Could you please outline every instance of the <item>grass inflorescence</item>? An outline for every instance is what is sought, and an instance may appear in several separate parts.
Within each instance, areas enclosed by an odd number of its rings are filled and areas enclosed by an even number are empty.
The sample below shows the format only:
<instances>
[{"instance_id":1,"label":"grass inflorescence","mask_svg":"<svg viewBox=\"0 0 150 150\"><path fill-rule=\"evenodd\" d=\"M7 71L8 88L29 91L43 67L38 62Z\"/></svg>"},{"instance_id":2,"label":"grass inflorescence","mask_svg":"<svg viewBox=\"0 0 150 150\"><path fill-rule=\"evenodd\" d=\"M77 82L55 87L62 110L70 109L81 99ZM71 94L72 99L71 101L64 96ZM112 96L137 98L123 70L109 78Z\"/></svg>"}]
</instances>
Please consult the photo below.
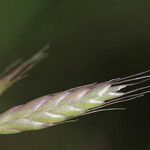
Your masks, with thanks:
<instances>
[{"instance_id":1,"label":"grass inflorescence","mask_svg":"<svg viewBox=\"0 0 150 150\"><path fill-rule=\"evenodd\" d=\"M59 124L76 117L100 111L105 107L117 103L127 101L143 96L146 93L150 92L149 80L150 80L149 70L144 72L140 73L126 77L113 79L102 83L95 83L71 89L61 92L40 97L21 105L12 108L5 112L0 115L0 134L9 134L21 132L23 131L34 130L45 128ZM15 68L14 67L10 69L3 74L0 79L0 92L1 94L9 87L24 76L25 73L46 56L45 51L48 47L45 48L34 55L34 56L20 64Z\"/></svg>"}]
</instances>

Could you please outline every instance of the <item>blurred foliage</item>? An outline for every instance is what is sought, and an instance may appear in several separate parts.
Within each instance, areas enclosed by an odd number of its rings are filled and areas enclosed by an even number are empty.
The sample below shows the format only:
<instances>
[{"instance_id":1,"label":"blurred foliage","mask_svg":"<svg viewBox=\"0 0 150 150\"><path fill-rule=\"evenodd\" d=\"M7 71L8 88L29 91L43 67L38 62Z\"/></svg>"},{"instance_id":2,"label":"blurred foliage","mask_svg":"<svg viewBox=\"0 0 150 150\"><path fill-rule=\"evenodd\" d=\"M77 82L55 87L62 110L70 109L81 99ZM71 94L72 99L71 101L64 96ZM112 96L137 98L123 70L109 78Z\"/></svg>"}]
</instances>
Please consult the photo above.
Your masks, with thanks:
<instances>
[{"instance_id":1,"label":"blurred foliage","mask_svg":"<svg viewBox=\"0 0 150 150\"><path fill-rule=\"evenodd\" d=\"M78 1L72 0L0 0L0 72L11 62L20 57L26 58L30 56L34 53L46 43L50 43L51 47L49 51L49 58L37 66L30 72L30 76L17 84L1 97L1 104L0 106L1 112L15 105L23 103L36 97L50 93L61 91L69 88L98 81L101 82L115 77L124 76L149 69L150 43L150 10L150 2L146 0L141 1L139 0L126 1L112 0L82 0ZM62 150L100 150L124 150L128 149L137 150L145 150L150 149L149 141L150 137L149 100L148 95L138 101L117 105L117 107L127 107L127 111L121 112L117 111L113 112L103 112L80 118L78 122L70 123L35 132L30 132L13 135L0 136L1 149L6 150L11 149L20 150L39 150L43 149Z\"/></svg>"}]
</instances>

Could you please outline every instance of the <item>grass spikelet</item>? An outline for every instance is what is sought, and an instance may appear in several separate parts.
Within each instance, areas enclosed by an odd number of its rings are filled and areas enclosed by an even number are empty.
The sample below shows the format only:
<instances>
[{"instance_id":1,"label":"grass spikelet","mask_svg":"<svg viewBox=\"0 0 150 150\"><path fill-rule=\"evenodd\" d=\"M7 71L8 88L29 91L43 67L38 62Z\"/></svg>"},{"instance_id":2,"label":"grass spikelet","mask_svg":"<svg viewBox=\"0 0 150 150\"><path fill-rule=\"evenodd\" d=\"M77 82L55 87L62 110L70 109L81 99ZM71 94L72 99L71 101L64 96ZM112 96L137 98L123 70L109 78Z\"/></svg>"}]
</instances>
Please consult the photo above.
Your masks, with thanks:
<instances>
[{"instance_id":1,"label":"grass spikelet","mask_svg":"<svg viewBox=\"0 0 150 150\"><path fill-rule=\"evenodd\" d=\"M22 105L17 106L12 108L5 112L0 115L0 134L9 134L18 133L23 131L36 130L45 128L59 124L76 117L100 111L103 109L101 108L117 103L127 101L143 96L146 93L150 92L149 80L150 80L149 70L145 72L133 75L123 78L119 78L115 79L102 83L95 83L75 88L61 92L49 95L43 96ZM32 60L33 56L31 59Z\"/></svg>"},{"instance_id":2,"label":"grass spikelet","mask_svg":"<svg viewBox=\"0 0 150 150\"><path fill-rule=\"evenodd\" d=\"M49 45L47 45L40 50L34 55L30 58L27 60L23 62L21 62L21 59L19 59L6 68L4 72L1 74L0 79L0 95L5 91L11 86L19 80L25 77L26 73L31 69L38 63L46 57L47 57L47 55L46 51L49 47Z\"/></svg>"}]
</instances>

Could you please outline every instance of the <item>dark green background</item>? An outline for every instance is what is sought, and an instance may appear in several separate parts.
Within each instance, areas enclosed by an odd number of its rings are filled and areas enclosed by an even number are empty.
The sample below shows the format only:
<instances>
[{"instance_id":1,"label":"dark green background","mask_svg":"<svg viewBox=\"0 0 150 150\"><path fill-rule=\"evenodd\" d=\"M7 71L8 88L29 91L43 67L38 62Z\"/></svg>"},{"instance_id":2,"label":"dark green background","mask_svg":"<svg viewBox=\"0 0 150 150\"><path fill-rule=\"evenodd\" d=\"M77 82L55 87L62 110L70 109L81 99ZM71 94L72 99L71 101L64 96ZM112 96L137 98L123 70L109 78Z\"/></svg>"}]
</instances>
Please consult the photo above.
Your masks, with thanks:
<instances>
[{"instance_id":1,"label":"dark green background","mask_svg":"<svg viewBox=\"0 0 150 150\"><path fill-rule=\"evenodd\" d=\"M30 72L30 76L17 84L6 92L0 99L0 108L1 112L11 107L28 101L34 98L47 94L64 90L69 88L94 82L96 81L101 82L115 77L124 76L150 69L150 1L146 0L124 0L120 2L119 0L0 0L0 72L11 62L20 57L28 58L48 42L52 46L49 50L49 57ZM0 149L5 150L85 150L146 150L150 149L150 108L150 95L146 96L135 101L121 104L113 107L127 107L126 111L113 111L101 112L80 118L77 122L56 126L43 130L12 135L0 135Z\"/></svg>"}]
</instances>

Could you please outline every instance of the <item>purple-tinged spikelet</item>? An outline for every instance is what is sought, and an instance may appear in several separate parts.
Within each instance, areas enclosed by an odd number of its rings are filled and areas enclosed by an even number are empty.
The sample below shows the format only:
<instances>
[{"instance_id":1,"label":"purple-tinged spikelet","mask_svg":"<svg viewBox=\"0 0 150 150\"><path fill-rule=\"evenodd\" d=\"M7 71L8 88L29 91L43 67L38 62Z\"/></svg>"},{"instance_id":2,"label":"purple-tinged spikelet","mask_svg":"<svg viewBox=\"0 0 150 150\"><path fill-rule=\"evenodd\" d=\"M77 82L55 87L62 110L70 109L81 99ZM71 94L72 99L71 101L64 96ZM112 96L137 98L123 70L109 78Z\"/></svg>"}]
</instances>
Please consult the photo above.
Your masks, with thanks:
<instances>
[{"instance_id":1,"label":"purple-tinged spikelet","mask_svg":"<svg viewBox=\"0 0 150 150\"><path fill-rule=\"evenodd\" d=\"M101 108L117 103L137 98L142 96L146 93L150 92L150 88L149 83L150 78L149 71L148 71L133 75L123 78L119 78L115 79L102 83L95 83L75 88L61 92L49 95L44 96L31 101L25 104L12 108L5 112L0 115L0 134L9 134L16 133L24 131L32 130L36 130L62 123L72 118L96 112L101 110ZM128 89L130 86L131 90ZM123 90L127 90L126 92Z\"/></svg>"},{"instance_id":2,"label":"purple-tinged spikelet","mask_svg":"<svg viewBox=\"0 0 150 150\"><path fill-rule=\"evenodd\" d=\"M40 50L34 55L29 59L21 63L21 60L19 59L13 63L8 67L6 69L2 75L0 77L0 95L4 92L11 86L19 80L25 77L25 73L31 69L39 62L46 57L47 57L47 55L46 51L49 47L49 45L47 45Z\"/></svg>"}]
</instances>

